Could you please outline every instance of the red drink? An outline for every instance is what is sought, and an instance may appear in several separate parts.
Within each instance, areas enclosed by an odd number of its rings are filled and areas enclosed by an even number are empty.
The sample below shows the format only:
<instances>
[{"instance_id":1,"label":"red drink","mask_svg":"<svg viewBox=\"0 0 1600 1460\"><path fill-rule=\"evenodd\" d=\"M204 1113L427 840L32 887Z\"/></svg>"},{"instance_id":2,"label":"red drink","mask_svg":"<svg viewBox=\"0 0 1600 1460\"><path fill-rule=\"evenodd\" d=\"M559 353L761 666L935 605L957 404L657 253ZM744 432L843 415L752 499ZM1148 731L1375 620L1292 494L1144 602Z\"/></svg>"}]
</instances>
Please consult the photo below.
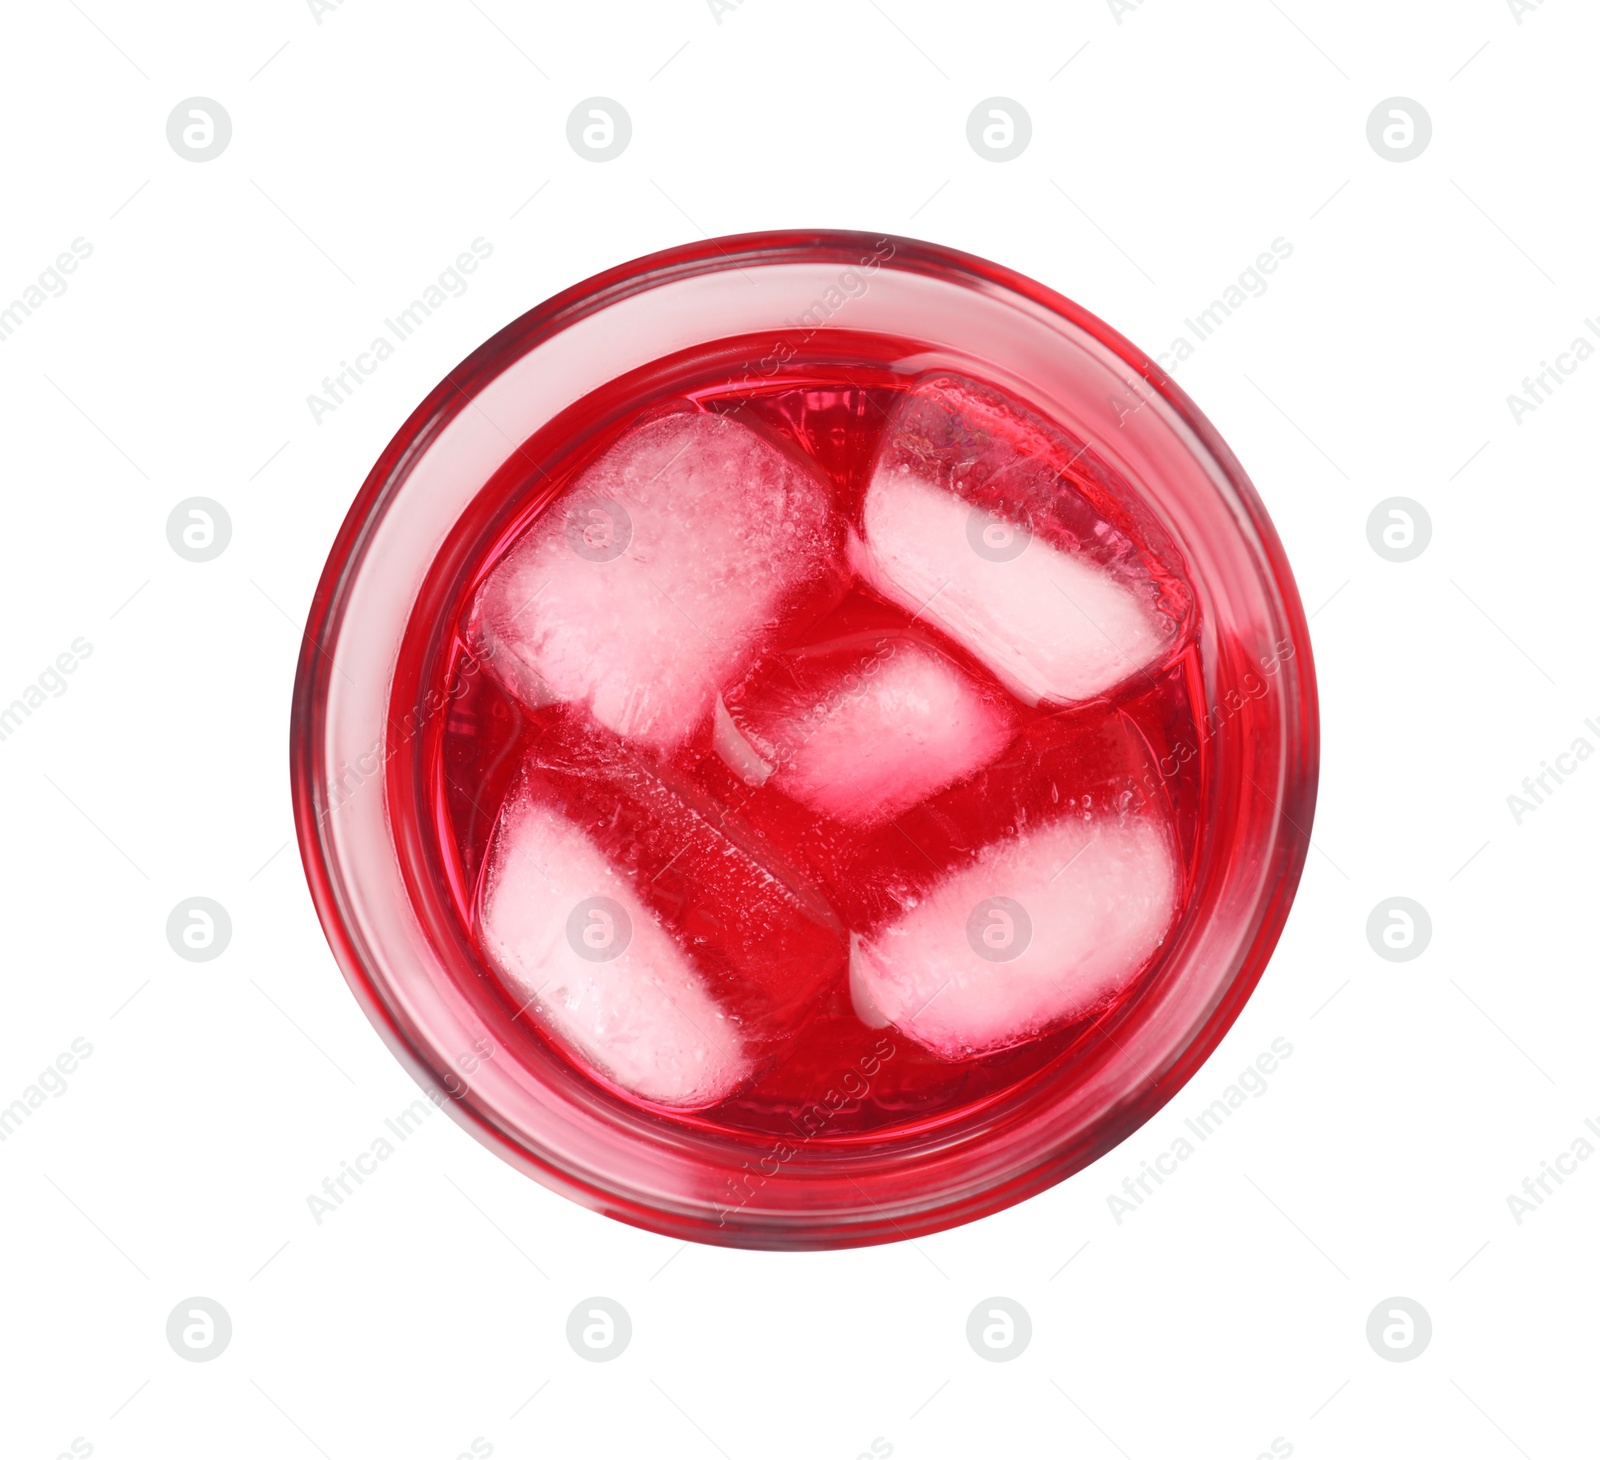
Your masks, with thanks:
<instances>
[{"instance_id":1,"label":"red drink","mask_svg":"<svg viewBox=\"0 0 1600 1460\"><path fill-rule=\"evenodd\" d=\"M778 1012L779 1029L742 1031L763 1048L755 1070L714 1101L691 1097L692 1118L655 1099L652 1113L748 1132L803 1135L825 1144L963 1113L1066 1061L1119 1000L1134 996L1142 963L1078 1015L1018 1030L998 1049L949 1059L855 1009L848 972L850 935L866 936L982 849L1064 816L1146 814L1171 833L1183 865L1196 833L1198 761L1178 761L1175 747L1196 741L1187 589L1154 545L1135 537L1142 504L1094 478L1099 462L1067 438L1016 443L1051 455L1053 501L1012 503L1013 527L1097 546L1114 537L1122 567L1175 604L1178 624L1152 663L1127 665L1108 692L1080 702L1025 703L973 652L844 568L829 592L803 594L718 685L722 706L703 711L686 739L668 748L628 743L571 698L542 704L521 663L505 669L472 633L478 592L536 514L562 516L587 500L582 473L649 419L685 406L742 422L815 466L837 524L836 556L862 527L863 503L889 427L922 375L896 368L902 341L847 335L821 357L798 338L778 379L754 381L719 358L685 361L656 394L611 420L601 400L560 425L569 448L552 458L534 448L516 528L495 538L495 556L473 566L454 612L455 654L439 668L465 689L427 751L439 804L429 819L450 832L443 849L462 926L484 953L482 891L493 826L530 757L538 768L530 799L593 829L593 840L679 945L717 965L716 928L738 912L739 883L719 889L714 870L684 866L685 831L637 783L684 802L681 814L749 848L751 860L823 905L810 912L802 904L761 924L769 941L738 950L781 987L737 1016L746 1025ZM982 703L998 729L960 727L982 743L970 772L960 760L971 744L937 747L929 793L858 819L859 780L845 779L840 803L824 810L784 792L784 751L799 757L840 713L830 696L869 694L867 678L910 656L930 656ZM718 732L767 698L769 722L741 737L756 765L719 753ZM864 1058L878 1066L850 1100L819 1125L817 1098ZM977 422L955 449L966 463L1011 446L1000 418ZM559 1039L562 1055L621 1099L640 1097ZM782 745L774 719L813 732L804 745ZM668 582L654 603L629 603L632 613L672 612ZM918 746L896 749L910 764L882 768L889 776L915 770ZM939 750L958 757L954 779L938 776ZM528 987L507 989L513 1010L529 1002ZM549 601L542 597L523 611L532 620Z\"/></svg>"},{"instance_id":2,"label":"red drink","mask_svg":"<svg viewBox=\"0 0 1600 1460\"><path fill-rule=\"evenodd\" d=\"M326 710L301 822L313 882L348 973L400 1050L456 1097L451 1107L544 1178L616 1215L683 1235L758 1245L839 1245L926 1230L1018 1198L1095 1155L1178 1089L1238 1008L1275 937L1302 857L1314 763L1310 678L1293 591L1271 542L1240 535L1238 506L1211 505L1221 471L1169 383L1143 379L1097 401L1067 354L1020 377L995 342L1036 360L1030 338L987 297L953 296L943 319L920 291L954 261L937 250L841 237L744 251L743 275L775 260L878 260L860 322L753 333L688 319L677 347L609 371L478 467L442 459L455 508L409 546L417 589L372 581L393 657L383 720L382 812L362 802L369 774L331 753L378 709ZM505 365L580 332L556 308L435 400L499 390ZM374 484L427 475L434 419L425 408L374 473ZM306 673L339 700L322 659L361 651L329 629L308 648ZM719 269L715 255L689 249L684 275L660 265L661 292ZM335 907L317 872L325 857L363 917ZM1051 296L1048 329L1086 328ZM385 841L399 881L379 871Z\"/></svg>"}]
</instances>

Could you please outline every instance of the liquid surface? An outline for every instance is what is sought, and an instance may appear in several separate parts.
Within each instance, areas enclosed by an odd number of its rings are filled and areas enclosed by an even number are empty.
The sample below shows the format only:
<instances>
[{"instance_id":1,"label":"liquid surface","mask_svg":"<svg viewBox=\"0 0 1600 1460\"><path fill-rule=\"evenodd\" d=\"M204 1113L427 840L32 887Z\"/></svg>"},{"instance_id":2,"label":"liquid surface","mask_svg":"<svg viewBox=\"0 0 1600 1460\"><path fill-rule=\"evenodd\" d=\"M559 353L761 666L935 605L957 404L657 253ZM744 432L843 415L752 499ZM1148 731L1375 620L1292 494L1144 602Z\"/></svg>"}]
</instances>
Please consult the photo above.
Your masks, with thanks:
<instances>
[{"instance_id":1,"label":"liquid surface","mask_svg":"<svg viewBox=\"0 0 1600 1460\"><path fill-rule=\"evenodd\" d=\"M514 1004L546 1013L537 1033L610 1093L671 1120L830 1142L938 1123L1070 1064L1112 1012L1160 976L1160 945L1182 908L1195 859L1200 792L1194 707L1199 679L1193 607L1180 556L1141 503L1093 454L978 381L897 369L893 342L860 341L860 360L800 362L768 381L671 380L588 430L581 450L540 462L543 514L500 539L464 581L447 675L459 685L437 746L440 826L463 928ZM619 905L671 938L692 981L698 968L713 1002L678 991L703 1039L675 1042L672 1060L701 1062L677 1079L604 1068L606 1038L650 1010L588 1007L613 989L620 965L573 963L555 984L573 1023L512 974L492 929L498 835L520 805L546 892L559 899L587 850L562 856L560 836L575 825L615 879ZM594 463L654 430L650 471L683 472L684 454L733 444L751 491L778 498L702 520L693 473L658 529L638 478L597 490ZM987 867L1022 894L1030 953L989 963L985 940L1017 935L1007 898L982 898ZM569 549L587 565L614 552L617 499L639 541L612 579L564 578ZM1026 958L1072 967L1071 986L1049 994ZM492 596L521 552L529 565L526 585ZM726 421L726 433L681 427L705 415Z\"/></svg>"}]
</instances>

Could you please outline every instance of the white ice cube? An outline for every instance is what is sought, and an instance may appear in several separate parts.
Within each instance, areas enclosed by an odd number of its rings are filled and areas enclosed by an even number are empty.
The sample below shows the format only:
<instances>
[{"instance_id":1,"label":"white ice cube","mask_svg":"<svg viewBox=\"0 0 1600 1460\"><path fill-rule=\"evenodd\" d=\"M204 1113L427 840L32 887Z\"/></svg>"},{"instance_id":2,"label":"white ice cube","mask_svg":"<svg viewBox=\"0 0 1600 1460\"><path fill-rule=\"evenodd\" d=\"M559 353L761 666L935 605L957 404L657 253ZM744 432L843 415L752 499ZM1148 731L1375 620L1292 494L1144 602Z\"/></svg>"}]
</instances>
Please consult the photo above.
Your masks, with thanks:
<instances>
[{"instance_id":1,"label":"white ice cube","mask_svg":"<svg viewBox=\"0 0 1600 1460\"><path fill-rule=\"evenodd\" d=\"M729 1021L688 956L582 831L549 807L516 799L503 810L492 847L480 921L483 949L513 989L528 1001L528 1015L571 1047L583 1061L639 1097L675 1107L706 1107L722 1099L749 1075L751 1067L740 1030Z\"/></svg>"},{"instance_id":2,"label":"white ice cube","mask_svg":"<svg viewBox=\"0 0 1600 1460\"><path fill-rule=\"evenodd\" d=\"M1149 665L1170 641L1171 627L1128 583L1081 554L1061 551L1000 518L980 517L972 504L921 477L906 462L890 460L875 471L864 506L865 543L858 554L863 575L881 594L949 633L1027 703L1081 701L1098 695Z\"/></svg>"},{"instance_id":3,"label":"white ice cube","mask_svg":"<svg viewBox=\"0 0 1600 1460\"><path fill-rule=\"evenodd\" d=\"M753 786L763 785L772 775L774 766L763 759L759 751L740 730L729 712L723 699L719 696L714 707L713 746L719 758L745 782Z\"/></svg>"},{"instance_id":4,"label":"white ice cube","mask_svg":"<svg viewBox=\"0 0 1600 1460\"><path fill-rule=\"evenodd\" d=\"M810 809L856 826L882 822L972 774L998 755L1012 735L1012 719L993 690L986 694L948 659L909 638L891 638L836 679L823 680L809 697L783 706L779 713L765 713L759 699L744 707L748 718L746 744L758 748L763 762L778 766L770 784ZM740 770L737 744L717 747L732 769Z\"/></svg>"},{"instance_id":5,"label":"white ice cube","mask_svg":"<svg viewBox=\"0 0 1600 1460\"><path fill-rule=\"evenodd\" d=\"M721 687L747 669L770 625L830 591L838 576L839 527L832 518L827 487L813 472L743 424L717 415L684 413L659 419L623 434L538 520L486 582L478 601L474 630L497 675L526 703L581 702L606 728L663 751L679 744L705 720Z\"/></svg>"},{"instance_id":6,"label":"white ice cube","mask_svg":"<svg viewBox=\"0 0 1600 1460\"><path fill-rule=\"evenodd\" d=\"M949 875L897 921L852 945L851 990L859 1015L870 1025L892 1024L905 1036L943 1058L956 1059L1008 1047L1101 1005L1138 973L1168 934L1177 908L1178 868L1170 832L1148 819L1096 821L1071 816L987 846L971 864Z\"/></svg>"}]
</instances>

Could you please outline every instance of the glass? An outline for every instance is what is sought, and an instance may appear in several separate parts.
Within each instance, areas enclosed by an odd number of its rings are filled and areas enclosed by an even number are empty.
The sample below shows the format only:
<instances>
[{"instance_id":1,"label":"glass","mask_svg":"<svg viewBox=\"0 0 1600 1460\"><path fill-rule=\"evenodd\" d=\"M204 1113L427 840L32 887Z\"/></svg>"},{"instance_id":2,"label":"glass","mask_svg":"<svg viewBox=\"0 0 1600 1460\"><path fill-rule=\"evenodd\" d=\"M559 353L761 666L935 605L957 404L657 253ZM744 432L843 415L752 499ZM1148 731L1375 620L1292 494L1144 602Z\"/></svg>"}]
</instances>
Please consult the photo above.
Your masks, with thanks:
<instances>
[{"instance_id":1,"label":"glass","mask_svg":"<svg viewBox=\"0 0 1600 1460\"><path fill-rule=\"evenodd\" d=\"M1304 618L1280 544L1244 473L1205 418L1150 359L1073 303L999 266L918 241L840 233L781 233L712 240L634 261L555 297L480 347L417 409L373 469L335 543L308 622L293 710L292 775L302 859L330 944L368 1016L431 1095L505 1159L591 1208L677 1238L765 1248L841 1247L911 1237L990 1213L1063 1179L1121 1141L1182 1088L1237 1016L1279 936L1308 848L1317 769L1316 691ZM1112 572L1135 566L1156 587L1160 642L1142 671L1079 695L1037 694L1036 667L979 662L940 604L891 603L861 586L861 536L838 544L841 589L745 662L691 738L652 748L647 765L735 822L740 844L789 858L826 901L817 938L790 940L751 975L806 990L741 1078L709 1100L631 1088L560 1035L484 942L483 881L503 800L541 755L547 798L555 763L592 750L593 735L558 751L583 713L517 688L514 659L483 655L484 586L540 525L605 558L611 518L572 520L572 485L642 420L732 416L816 471L839 510L859 527L863 484L884 439L925 441L928 418L902 415L910 401L939 403L946 434L1037 429L1021 453L1063 451L1056 526L1070 535L1078 513L1085 549ZM1173 919L1154 954L1106 998L1023 1036L968 1037L951 1011L885 1018L871 939L873 873L906 877L930 850L948 872L966 843L1001 839L1060 796L1045 765L1069 765L1084 799L1112 788L1160 811L1177 853ZM795 683L807 705L862 666L870 642L874 670L940 663L1003 720L1009 749L968 774L863 812L824 781L807 790L761 709ZM1014 548L1002 506L968 523L973 553L1003 563ZM969 937L1012 937L1012 912L983 906ZM696 913L694 870L681 867L676 924ZM770 787L745 753L777 765Z\"/></svg>"}]
</instances>

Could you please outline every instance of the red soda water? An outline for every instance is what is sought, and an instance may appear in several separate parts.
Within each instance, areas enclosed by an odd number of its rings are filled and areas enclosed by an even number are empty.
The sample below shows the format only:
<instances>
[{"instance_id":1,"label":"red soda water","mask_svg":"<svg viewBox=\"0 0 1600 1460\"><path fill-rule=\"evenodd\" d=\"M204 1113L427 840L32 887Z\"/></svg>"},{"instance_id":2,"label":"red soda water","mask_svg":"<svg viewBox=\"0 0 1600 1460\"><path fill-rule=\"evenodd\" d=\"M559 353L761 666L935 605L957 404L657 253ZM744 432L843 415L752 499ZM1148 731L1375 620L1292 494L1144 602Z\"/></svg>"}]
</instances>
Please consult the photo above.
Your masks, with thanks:
<instances>
[{"instance_id":1,"label":"red soda water","mask_svg":"<svg viewBox=\"0 0 1600 1460\"><path fill-rule=\"evenodd\" d=\"M814 936L772 941L766 974L774 986L792 978L791 959L808 960L819 985L767 1043L753 1075L719 1103L690 1111L645 1102L587 1064L527 1016L517 1026L571 1065L575 1076L663 1121L748 1134L802 1135L814 1147L929 1129L1007 1099L1079 1059L1109 1015L1159 973L1161 949L1092 1011L1001 1048L952 1059L863 1016L849 979L853 935L866 934L924 895L939 875L1023 830L1065 815L1133 811L1170 826L1179 864L1175 919L1188 895L1197 846L1205 764L1195 612L1179 555L1138 498L1092 450L1035 420L1024 402L986 417L987 386L930 370L896 339L831 330L822 342L797 331L780 370L752 369L773 342L733 341L654 366L580 402L527 445L485 493L483 513L458 528L459 573L446 652L435 654L422 676L449 689L449 713L423 731L424 813L459 931L481 958L487 982L515 1009L528 999L499 979L482 940L482 885L500 808L520 787L566 814L586 814L548 771L525 783L526 769L614 739L574 703L538 703L482 655L473 620L481 587L543 513L558 509L576 478L641 421L679 410L714 413L738 420L819 471L851 543L860 543L865 495L892 419L902 436L924 429L905 403L914 390L961 402L973 439L931 444L980 469L991 446L1005 457L984 490L998 517L1040 512L1061 546L1147 584L1173 626L1160 655L1102 693L1070 704L1021 692L925 613L892 600L847 561L840 564L840 590L819 615L816 600L768 628L755 668L724 687L719 704L762 747L759 705L780 701L802 721L833 685L900 655L930 655L955 668L1005 727L1003 747L974 772L863 824L807 806L772 781L753 780L721 753L712 721L666 751L633 748L650 772L818 900ZM731 910L707 900L666 839L623 828L601 850L627 861L635 890L666 931L687 946L733 937ZM1034 469L1046 457L1055 479Z\"/></svg>"}]
</instances>

